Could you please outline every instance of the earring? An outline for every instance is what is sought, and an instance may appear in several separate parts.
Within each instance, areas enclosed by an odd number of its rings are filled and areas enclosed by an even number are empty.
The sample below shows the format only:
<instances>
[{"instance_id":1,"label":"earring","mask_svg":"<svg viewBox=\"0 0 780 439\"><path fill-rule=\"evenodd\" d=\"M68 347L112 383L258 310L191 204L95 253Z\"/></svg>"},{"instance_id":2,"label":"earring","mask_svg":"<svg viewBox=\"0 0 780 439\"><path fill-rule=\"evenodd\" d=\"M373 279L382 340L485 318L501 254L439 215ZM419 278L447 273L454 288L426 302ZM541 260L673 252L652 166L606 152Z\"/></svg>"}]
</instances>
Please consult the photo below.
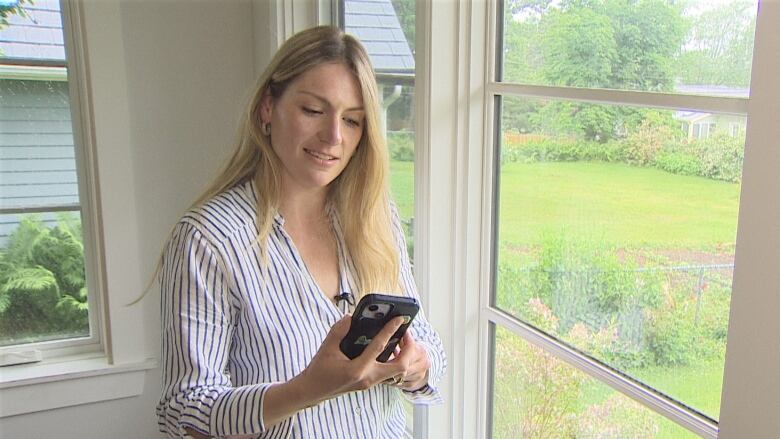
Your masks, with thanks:
<instances>
[{"instance_id":1,"label":"earring","mask_svg":"<svg viewBox=\"0 0 780 439\"><path fill-rule=\"evenodd\" d=\"M266 136L270 136L271 132L271 124L269 123L264 123L262 124L261 125L261 130L262 134Z\"/></svg>"}]
</instances>

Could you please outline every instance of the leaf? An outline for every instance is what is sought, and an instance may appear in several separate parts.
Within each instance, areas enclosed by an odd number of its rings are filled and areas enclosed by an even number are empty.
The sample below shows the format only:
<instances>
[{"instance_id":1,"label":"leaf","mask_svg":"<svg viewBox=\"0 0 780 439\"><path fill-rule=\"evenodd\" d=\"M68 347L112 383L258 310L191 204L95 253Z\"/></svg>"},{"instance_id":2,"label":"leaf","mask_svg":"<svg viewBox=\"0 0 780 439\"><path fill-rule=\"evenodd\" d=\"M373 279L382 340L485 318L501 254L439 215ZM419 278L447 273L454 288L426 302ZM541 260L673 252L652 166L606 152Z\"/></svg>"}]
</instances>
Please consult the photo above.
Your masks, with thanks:
<instances>
[{"instance_id":1,"label":"leaf","mask_svg":"<svg viewBox=\"0 0 780 439\"><path fill-rule=\"evenodd\" d=\"M39 266L35 267L21 268L17 269L9 275L7 280L0 288L0 294L7 294L11 292L20 292L33 294L54 291L58 293L58 284L53 274L48 270Z\"/></svg>"}]
</instances>

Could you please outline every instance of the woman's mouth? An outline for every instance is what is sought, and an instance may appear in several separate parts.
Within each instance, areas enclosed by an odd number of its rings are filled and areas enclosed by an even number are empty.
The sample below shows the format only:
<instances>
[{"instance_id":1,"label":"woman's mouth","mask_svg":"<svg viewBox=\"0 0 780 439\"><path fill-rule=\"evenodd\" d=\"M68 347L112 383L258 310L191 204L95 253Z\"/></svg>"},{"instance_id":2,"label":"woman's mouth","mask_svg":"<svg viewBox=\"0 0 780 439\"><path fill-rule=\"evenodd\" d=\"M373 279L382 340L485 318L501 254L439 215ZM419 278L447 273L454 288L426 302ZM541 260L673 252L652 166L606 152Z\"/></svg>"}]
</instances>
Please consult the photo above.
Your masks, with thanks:
<instances>
[{"instance_id":1,"label":"woman's mouth","mask_svg":"<svg viewBox=\"0 0 780 439\"><path fill-rule=\"evenodd\" d=\"M304 148L304 151L311 156L319 160L328 162L338 160L338 157L332 156L332 155L317 151Z\"/></svg>"}]
</instances>

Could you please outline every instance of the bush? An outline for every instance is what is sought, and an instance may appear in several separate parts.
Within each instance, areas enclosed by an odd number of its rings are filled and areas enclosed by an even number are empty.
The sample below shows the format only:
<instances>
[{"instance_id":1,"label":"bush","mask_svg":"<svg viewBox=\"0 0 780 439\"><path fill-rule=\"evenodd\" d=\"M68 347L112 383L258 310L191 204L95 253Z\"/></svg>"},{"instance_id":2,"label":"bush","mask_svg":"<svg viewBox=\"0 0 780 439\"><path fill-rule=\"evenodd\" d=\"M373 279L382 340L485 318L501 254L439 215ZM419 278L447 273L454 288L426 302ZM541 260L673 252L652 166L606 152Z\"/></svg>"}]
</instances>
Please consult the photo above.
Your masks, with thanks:
<instances>
[{"instance_id":1,"label":"bush","mask_svg":"<svg viewBox=\"0 0 780 439\"><path fill-rule=\"evenodd\" d=\"M700 160L702 165L702 175L709 178L733 182L737 182L741 181L741 174L744 157L744 148L745 140L744 136L739 136L733 137L724 132L716 132L715 134L706 139L697 141L691 144L691 149L696 153Z\"/></svg>"},{"instance_id":2,"label":"bush","mask_svg":"<svg viewBox=\"0 0 780 439\"><path fill-rule=\"evenodd\" d=\"M619 162L624 160L625 152L622 144L616 141L601 143L590 141L575 141L564 138L543 138L530 139L523 142L512 141L509 137L505 137L501 152L501 164L517 162L523 163L542 162L589 161Z\"/></svg>"},{"instance_id":3,"label":"bush","mask_svg":"<svg viewBox=\"0 0 780 439\"><path fill-rule=\"evenodd\" d=\"M387 137L388 146L390 153L390 158L395 161L405 161L409 162L414 161L414 132L388 132Z\"/></svg>"},{"instance_id":4,"label":"bush","mask_svg":"<svg viewBox=\"0 0 780 439\"><path fill-rule=\"evenodd\" d=\"M650 165L654 160L656 156L664 147L666 143L675 138L675 134L670 126L664 124L660 124L648 119L644 119L636 129L631 131L624 141L626 153L626 159L629 164L642 165Z\"/></svg>"},{"instance_id":5,"label":"bush","mask_svg":"<svg viewBox=\"0 0 780 439\"><path fill-rule=\"evenodd\" d=\"M62 334L88 335L89 331L87 296L84 268L83 246L78 221L63 213L55 227L48 228L35 215L22 218L19 225L9 236L6 247L0 250L0 323L0 345L21 343Z\"/></svg>"},{"instance_id":6,"label":"bush","mask_svg":"<svg viewBox=\"0 0 780 439\"><path fill-rule=\"evenodd\" d=\"M703 167L698 157L692 154L681 152L663 151L654 157L653 165L657 168L674 174L694 176L703 176Z\"/></svg>"}]
</instances>

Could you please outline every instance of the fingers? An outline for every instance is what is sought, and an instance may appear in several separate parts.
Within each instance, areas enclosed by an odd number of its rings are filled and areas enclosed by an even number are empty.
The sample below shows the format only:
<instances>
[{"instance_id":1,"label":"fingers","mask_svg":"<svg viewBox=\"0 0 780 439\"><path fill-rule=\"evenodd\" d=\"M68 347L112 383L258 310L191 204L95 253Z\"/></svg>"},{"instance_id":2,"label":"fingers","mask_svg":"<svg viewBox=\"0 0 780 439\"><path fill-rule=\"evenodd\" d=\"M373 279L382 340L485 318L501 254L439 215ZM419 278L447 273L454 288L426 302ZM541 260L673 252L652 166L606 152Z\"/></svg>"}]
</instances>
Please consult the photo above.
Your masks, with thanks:
<instances>
[{"instance_id":1,"label":"fingers","mask_svg":"<svg viewBox=\"0 0 780 439\"><path fill-rule=\"evenodd\" d=\"M338 345L343 338L345 337L349 330L351 322L351 315L346 315L343 317L332 326L325 339L323 342L323 346L326 345Z\"/></svg>"},{"instance_id":2,"label":"fingers","mask_svg":"<svg viewBox=\"0 0 780 439\"><path fill-rule=\"evenodd\" d=\"M393 335L403 323L403 318L399 317L396 317L385 325L381 331L377 334L366 348L359 358L364 361L374 361L384 350L388 342Z\"/></svg>"}]
</instances>

